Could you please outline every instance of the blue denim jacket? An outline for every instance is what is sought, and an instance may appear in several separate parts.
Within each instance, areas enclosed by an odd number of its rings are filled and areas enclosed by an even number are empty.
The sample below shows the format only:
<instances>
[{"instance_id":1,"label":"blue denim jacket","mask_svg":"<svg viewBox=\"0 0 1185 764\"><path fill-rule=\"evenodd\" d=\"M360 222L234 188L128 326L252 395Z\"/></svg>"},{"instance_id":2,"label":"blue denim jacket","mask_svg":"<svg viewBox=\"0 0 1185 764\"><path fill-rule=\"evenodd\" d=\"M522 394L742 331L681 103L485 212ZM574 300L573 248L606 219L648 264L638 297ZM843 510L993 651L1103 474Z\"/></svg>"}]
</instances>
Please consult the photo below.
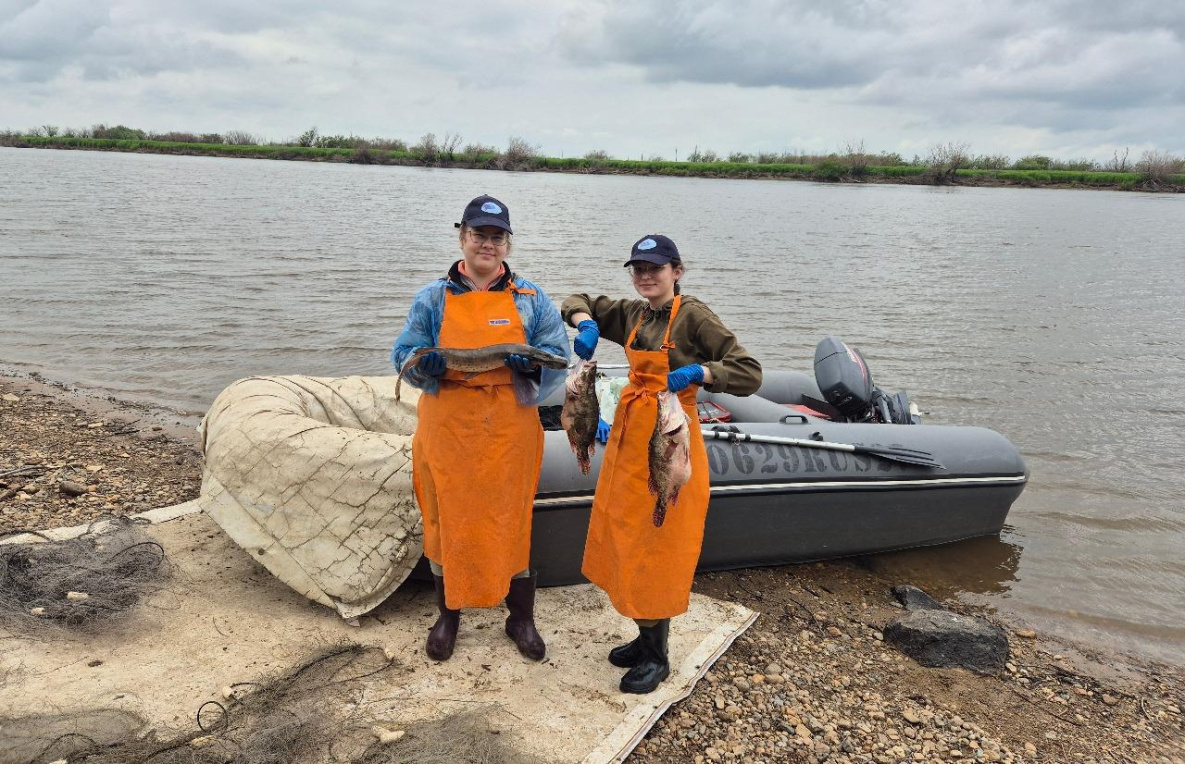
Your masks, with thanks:
<instances>
[{"instance_id":1,"label":"blue denim jacket","mask_svg":"<svg viewBox=\"0 0 1185 764\"><path fill-rule=\"evenodd\" d=\"M445 277L431 283L419 290L409 311L403 331L396 340L390 358L398 370L416 349L437 346L444 312L445 289L455 295L468 291L468 287ZM522 321L528 344L547 352L570 359L569 344L566 331L559 312L544 291L534 283L515 275L512 280L517 288L536 291L534 295L518 293L514 294L514 302ZM534 406L564 382L566 371L543 368L537 392L533 400L524 402ZM421 372L417 365L404 375L404 380L428 393L435 394L438 390L438 380Z\"/></svg>"}]
</instances>

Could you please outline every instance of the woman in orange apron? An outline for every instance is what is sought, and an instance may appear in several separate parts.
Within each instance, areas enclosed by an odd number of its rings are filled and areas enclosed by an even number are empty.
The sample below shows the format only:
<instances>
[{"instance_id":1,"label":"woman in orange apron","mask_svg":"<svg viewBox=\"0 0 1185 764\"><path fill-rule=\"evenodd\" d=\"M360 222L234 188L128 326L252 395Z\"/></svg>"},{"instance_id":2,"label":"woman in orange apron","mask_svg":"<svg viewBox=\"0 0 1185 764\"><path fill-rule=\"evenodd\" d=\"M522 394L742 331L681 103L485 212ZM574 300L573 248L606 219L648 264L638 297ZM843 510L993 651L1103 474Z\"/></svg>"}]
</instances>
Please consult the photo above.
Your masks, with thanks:
<instances>
[{"instance_id":1,"label":"woman in orange apron","mask_svg":"<svg viewBox=\"0 0 1185 764\"><path fill-rule=\"evenodd\" d=\"M447 369L444 355L432 351L406 373L405 379L423 390L412 448L414 488L424 523L424 551L431 564L440 615L427 637L426 652L434 660L447 660L454 650L462 607L492 607L505 600L509 613L504 629L526 658L542 660L546 647L535 626L533 614L536 577L529 569L532 506L542 462L543 434L536 403L564 380L564 372L534 367L526 358L511 354L503 368L472 375ZM419 290L392 353L392 361L400 369L415 350L424 347L470 349L500 343L524 343L567 358L567 335L558 311L539 287L511 272L505 261L511 247L511 228L506 204L484 195L469 203L458 226L462 258L454 263L446 276Z\"/></svg>"},{"instance_id":2,"label":"woman in orange apron","mask_svg":"<svg viewBox=\"0 0 1185 764\"><path fill-rule=\"evenodd\" d=\"M580 330L573 347L581 358L591 359L601 335L624 346L630 369L628 386L622 391L608 438L608 446L601 466L581 570L587 578L605 590L618 612L637 621L639 637L609 652L610 663L628 669L619 686L627 693L649 693L669 675L668 642L670 618L687 611L692 580L700 552L709 497L708 463L695 405L698 387L745 396L756 391L761 384L761 368L717 317L701 300L680 294L679 281L685 268L675 243L662 235L647 235L633 245L627 266L641 300L622 300L578 294L570 296L561 307L565 320ZM691 440L691 475L659 525L654 516L655 496L649 489L649 444L658 413L657 393L675 391L689 420Z\"/></svg>"}]
</instances>

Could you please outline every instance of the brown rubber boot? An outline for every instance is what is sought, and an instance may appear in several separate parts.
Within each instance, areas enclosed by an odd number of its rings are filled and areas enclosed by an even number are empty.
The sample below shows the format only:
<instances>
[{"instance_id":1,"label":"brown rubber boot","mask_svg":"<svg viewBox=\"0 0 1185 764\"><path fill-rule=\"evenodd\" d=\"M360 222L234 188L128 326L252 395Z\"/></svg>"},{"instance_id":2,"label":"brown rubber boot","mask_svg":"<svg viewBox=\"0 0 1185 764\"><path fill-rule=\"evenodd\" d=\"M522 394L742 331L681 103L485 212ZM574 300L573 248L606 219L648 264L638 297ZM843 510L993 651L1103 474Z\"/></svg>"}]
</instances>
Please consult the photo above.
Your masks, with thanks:
<instances>
[{"instance_id":1,"label":"brown rubber boot","mask_svg":"<svg viewBox=\"0 0 1185 764\"><path fill-rule=\"evenodd\" d=\"M459 624L460 610L449 609L446 604L444 577L433 575L438 607L440 615L429 633L426 644L426 650L429 657L434 660L441 661L448 660L453 653Z\"/></svg>"},{"instance_id":2,"label":"brown rubber boot","mask_svg":"<svg viewBox=\"0 0 1185 764\"><path fill-rule=\"evenodd\" d=\"M535 625L533 615L537 577L537 573L532 571L528 577L511 579L509 592L506 598L506 604L510 614L505 623L506 634L512 638L521 653L527 658L538 661L545 657L546 646Z\"/></svg>"}]
</instances>

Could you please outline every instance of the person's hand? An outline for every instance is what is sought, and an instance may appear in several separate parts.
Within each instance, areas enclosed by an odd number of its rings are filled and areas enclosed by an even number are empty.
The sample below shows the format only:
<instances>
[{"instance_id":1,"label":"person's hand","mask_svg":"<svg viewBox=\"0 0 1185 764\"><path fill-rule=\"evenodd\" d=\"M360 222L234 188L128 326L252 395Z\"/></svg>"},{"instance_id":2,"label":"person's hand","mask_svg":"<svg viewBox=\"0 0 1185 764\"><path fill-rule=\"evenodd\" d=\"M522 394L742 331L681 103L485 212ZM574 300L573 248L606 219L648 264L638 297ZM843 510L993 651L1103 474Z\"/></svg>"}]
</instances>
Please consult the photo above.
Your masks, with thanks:
<instances>
[{"instance_id":1,"label":"person's hand","mask_svg":"<svg viewBox=\"0 0 1185 764\"><path fill-rule=\"evenodd\" d=\"M606 444L609 438L611 428L611 424L600 418L598 424L595 439L602 444Z\"/></svg>"},{"instance_id":2,"label":"person's hand","mask_svg":"<svg viewBox=\"0 0 1185 764\"><path fill-rule=\"evenodd\" d=\"M697 384L702 383L704 376L704 368L700 365L694 364L679 368L668 373L668 390L671 392L678 392L683 390L692 384Z\"/></svg>"},{"instance_id":3,"label":"person's hand","mask_svg":"<svg viewBox=\"0 0 1185 764\"><path fill-rule=\"evenodd\" d=\"M535 367L533 362L528 358L524 356L516 354L509 354L505 360L505 365L514 371L524 374L529 374L533 372Z\"/></svg>"},{"instance_id":4,"label":"person's hand","mask_svg":"<svg viewBox=\"0 0 1185 764\"><path fill-rule=\"evenodd\" d=\"M600 335L599 328L596 322L591 319L587 319L576 325L579 332L573 343L574 352L583 360L590 360L595 352Z\"/></svg>"},{"instance_id":5,"label":"person's hand","mask_svg":"<svg viewBox=\"0 0 1185 764\"><path fill-rule=\"evenodd\" d=\"M431 377L439 377L443 375L447 369L447 365L445 357L441 352L433 351L422 356L419 362L419 367L423 373Z\"/></svg>"}]
</instances>

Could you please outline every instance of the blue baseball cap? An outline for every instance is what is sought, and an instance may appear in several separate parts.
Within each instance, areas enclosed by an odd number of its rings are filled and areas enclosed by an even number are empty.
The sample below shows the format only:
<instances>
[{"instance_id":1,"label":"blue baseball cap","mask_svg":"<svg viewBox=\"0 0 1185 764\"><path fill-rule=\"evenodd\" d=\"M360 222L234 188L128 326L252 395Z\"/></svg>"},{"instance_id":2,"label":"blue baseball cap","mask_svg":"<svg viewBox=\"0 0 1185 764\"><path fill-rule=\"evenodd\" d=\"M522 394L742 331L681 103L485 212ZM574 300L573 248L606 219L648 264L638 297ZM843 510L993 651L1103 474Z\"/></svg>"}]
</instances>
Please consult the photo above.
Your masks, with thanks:
<instances>
[{"instance_id":1,"label":"blue baseball cap","mask_svg":"<svg viewBox=\"0 0 1185 764\"><path fill-rule=\"evenodd\" d=\"M657 234L649 234L640 239L632 246L630 259L625 263L626 267L636 262L646 262L658 265L664 265L669 262L681 263L681 256L674 242L668 237Z\"/></svg>"},{"instance_id":2,"label":"blue baseball cap","mask_svg":"<svg viewBox=\"0 0 1185 764\"><path fill-rule=\"evenodd\" d=\"M463 224L473 228L491 226L499 228L513 234L510 223L509 212L506 205L493 197L488 195L482 195L469 202L464 211L461 222L454 225L459 228Z\"/></svg>"}]
</instances>

